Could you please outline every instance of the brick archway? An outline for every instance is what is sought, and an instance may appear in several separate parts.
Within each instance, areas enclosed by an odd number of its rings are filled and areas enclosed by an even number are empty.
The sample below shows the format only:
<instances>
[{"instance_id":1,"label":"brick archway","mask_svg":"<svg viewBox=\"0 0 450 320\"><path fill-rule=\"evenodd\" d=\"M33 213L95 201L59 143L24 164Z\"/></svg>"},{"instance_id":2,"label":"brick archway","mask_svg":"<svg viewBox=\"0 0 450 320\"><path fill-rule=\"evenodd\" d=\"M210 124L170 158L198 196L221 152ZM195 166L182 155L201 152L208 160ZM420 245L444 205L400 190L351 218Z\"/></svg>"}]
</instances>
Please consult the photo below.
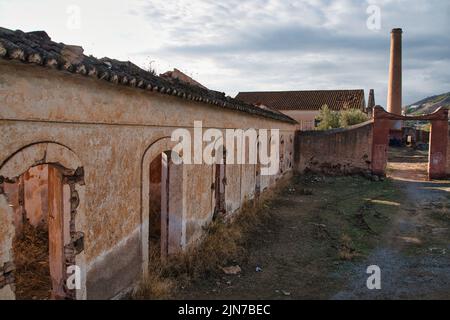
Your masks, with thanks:
<instances>
[{"instance_id":1,"label":"brick archway","mask_svg":"<svg viewBox=\"0 0 450 320\"><path fill-rule=\"evenodd\" d=\"M402 116L386 112L381 106L375 106L374 111L373 144L372 147L372 173L379 175L384 175L387 163L387 153L389 142L389 132L394 121L404 120L427 120L431 122L431 127L429 153L428 175L429 179L443 179L447 177L447 167L448 123L448 110L444 108L440 108L433 113L428 115L418 116Z\"/></svg>"}]
</instances>

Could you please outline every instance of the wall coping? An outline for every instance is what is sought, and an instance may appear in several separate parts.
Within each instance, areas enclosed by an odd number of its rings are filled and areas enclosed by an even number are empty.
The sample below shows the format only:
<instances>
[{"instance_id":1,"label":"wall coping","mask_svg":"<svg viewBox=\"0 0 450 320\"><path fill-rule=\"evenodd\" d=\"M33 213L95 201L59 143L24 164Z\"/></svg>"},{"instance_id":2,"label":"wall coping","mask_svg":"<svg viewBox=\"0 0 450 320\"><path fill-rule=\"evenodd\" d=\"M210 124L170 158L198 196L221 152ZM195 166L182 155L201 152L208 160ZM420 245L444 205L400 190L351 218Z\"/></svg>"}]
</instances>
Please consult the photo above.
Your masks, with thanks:
<instances>
[{"instance_id":1,"label":"wall coping","mask_svg":"<svg viewBox=\"0 0 450 320\"><path fill-rule=\"evenodd\" d=\"M298 131L299 135L306 136L320 136L331 135L333 134L346 132L358 129L367 126L373 125L373 119L372 119L365 122L347 127L345 128L339 128L327 130L316 130L302 131Z\"/></svg>"}]
</instances>

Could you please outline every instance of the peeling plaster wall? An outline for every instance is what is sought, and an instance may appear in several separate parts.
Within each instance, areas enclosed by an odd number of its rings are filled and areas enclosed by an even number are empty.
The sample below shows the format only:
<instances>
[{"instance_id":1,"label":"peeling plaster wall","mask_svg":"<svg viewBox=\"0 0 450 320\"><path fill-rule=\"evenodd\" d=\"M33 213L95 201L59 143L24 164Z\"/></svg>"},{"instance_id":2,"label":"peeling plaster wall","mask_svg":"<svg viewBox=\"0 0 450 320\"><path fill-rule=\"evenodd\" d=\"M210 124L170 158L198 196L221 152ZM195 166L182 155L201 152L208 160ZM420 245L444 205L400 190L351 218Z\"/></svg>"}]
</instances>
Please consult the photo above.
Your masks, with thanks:
<instances>
[{"instance_id":1,"label":"peeling plaster wall","mask_svg":"<svg viewBox=\"0 0 450 320\"><path fill-rule=\"evenodd\" d=\"M77 298L111 298L140 278L141 248L141 219L142 159L147 148L160 138L170 136L173 130L180 127L192 129L194 120L202 120L204 128L250 128L279 129L283 133L294 134L295 125L178 98L97 81L90 78L38 67L0 60L0 128L2 135L0 142L0 164L4 163L14 153L25 146L39 142L56 142L67 147L77 155L84 169L84 185L80 196L85 212L83 219L77 222L77 229L85 232L84 251L76 258L86 260L86 268L81 271L87 278L86 292L77 293ZM201 227L211 219L213 211L211 185L214 180L212 165L191 165L184 170L185 193L183 200L185 211L185 242L189 244L201 235ZM251 193L254 177L250 170L235 165L227 167L226 201L229 211L237 210L245 196ZM12 211L4 198L0 196L0 263L11 260L10 243L3 241L12 231ZM267 186L271 178L263 177ZM245 169L245 175L240 174Z\"/></svg>"},{"instance_id":2,"label":"peeling plaster wall","mask_svg":"<svg viewBox=\"0 0 450 320\"><path fill-rule=\"evenodd\" d=\"M319 172L330 174L341 174L363 172L370 170L370 165L372 157L372 146L373 124L370 122L357 125L344 129L339 129L324 131L317 131L297 132L296 137L296 148L295 152L296 162L295 166L297 171L302 172L308 171Z\"/></svg>"},{"instance_id":3,"label":"peeling plaster wall","mask_svg":"<svg viewBox=\"0 0 450 320\"><path fill-rule=\"evenodd\" d=\"M213 190L210 188L214 180L212 173L213 173L212 166L200 164L198 165L185 165L185 170L184 183L186 187L185 197L186 201L185 203L186 213L185 221L186 225L185 235L185 245L188 245L194 242L202 235L202 226L203 226L211 221L214 208L211 199L213 196Z\"/></svg>"},{"instance_id":4,"label":"peeling plaster wall","mask_svg":"<svg viewBox=\"0 0 450 320\"><path fill-rule=\"evenodd\" d=\"M240 203L253 199L255 195L256 173L256 165L254 164L244 164L240 166L241 168L241 194Z\"/></svg>"},{"instance_id":5,"label":"peeling plaster wall","mask_svg":"<svg viewBox=\"0 0 450 320\"><path fill-rule=\"evenodd\" d=\"M231 165L227 163L226 170L226 175L225 198L225 208L228 213L233 213L237 211L240 207L241 203L241 166L236 164Z\"/></svg>"}]
</instances>

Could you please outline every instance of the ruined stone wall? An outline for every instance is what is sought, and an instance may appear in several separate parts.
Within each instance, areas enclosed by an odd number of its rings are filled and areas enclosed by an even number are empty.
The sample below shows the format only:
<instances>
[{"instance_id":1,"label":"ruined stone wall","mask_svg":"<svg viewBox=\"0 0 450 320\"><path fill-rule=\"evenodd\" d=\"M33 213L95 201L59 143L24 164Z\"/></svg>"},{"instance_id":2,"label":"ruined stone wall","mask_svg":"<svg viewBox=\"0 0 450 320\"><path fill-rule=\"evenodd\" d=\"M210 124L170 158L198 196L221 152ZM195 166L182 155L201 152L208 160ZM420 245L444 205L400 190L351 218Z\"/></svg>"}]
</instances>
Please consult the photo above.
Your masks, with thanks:
<instances>
[{"instance_id":1,"label":"ruined stone wall","mask_svg":"<svg viewBox=\"0 0 450 320\"><path fill-rule=\"evenodd\" d=\"M308 171L325 173L326 174L343 174L361 172L365 172L369 170L372 157L372 143L373 125L371 121L344 129L337 129L325 131L317 131L297 132L295 146L295 167L297 171L302 172Z\"/></svg>"},{"instance_id":2,"label":"ruined stone wall","mask_svg":"<svg viewBox=\"0 0 450 320\"><path fill-rule=\"evenodd\" d=\"M173 97L97 81L93 79L49 69L2 60L0 64L0 128L2 135L0 142L0 165L4 164L17 151L27 146L40 142L52 142L60 144L78 156L84 170L84 182L82 199L85 215L83 219L84 247L87 298L110 298L129 286L142 275L142 229L146 222L142 220L143 186L143 157L150 148L170 136L173 130L180 127L191 129L195 120L203 120L203 128L249 128L280 129L285 135L294 135L295 125ZM187 165L183 172L184 244L191 243L200 236L204 224L211 220L213 211L213 193L210 187L214 180L213 167L206 165ZM251 193L255 178L251 172L237 165L227 169L226 202L231 211L239 209L245 196ZM10 209L4 197L0 196L0 266L11 259L7 252L11 246Z\"/></svg>"}]
</instances>

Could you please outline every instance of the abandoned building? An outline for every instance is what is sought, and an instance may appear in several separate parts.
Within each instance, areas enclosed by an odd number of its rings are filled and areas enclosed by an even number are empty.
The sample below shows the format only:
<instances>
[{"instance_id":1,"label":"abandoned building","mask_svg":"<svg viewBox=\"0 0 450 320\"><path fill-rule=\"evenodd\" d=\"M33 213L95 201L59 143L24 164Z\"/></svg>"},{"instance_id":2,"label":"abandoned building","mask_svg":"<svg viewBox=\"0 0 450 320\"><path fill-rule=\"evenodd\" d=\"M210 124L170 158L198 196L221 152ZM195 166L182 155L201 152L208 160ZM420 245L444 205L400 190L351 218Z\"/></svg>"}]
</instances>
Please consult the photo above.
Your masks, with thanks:
<instances>
[{"instance_id":1,"label":"abandoned building","mask_svg":"<svg viewBox=\"0 0 450 320\"><path fill-rule=\"evenodd\" d=\"M250 104L263 105L283 113L294 119L298 122L297 129L305 131L314 129L315 125L315 119L323 105L327 105L332 110L338 111L353 108L366 112L365 103L364 90L312 90L310 91L277 91L271 92L267 91L261 92L239 92L235 99L237 99Z\"/></svg>"},{"instance_id":2,"label":"abandoned building","mask_svg":"<svg viewBox=\"0 0 450 320\"><path fill-rule=\"evenodd\" d=\"M0 299L108 299L119 297L148 274L149 251L159 252L160 257L183 251L200 240L205 226L218 214L230 216L238 212L245 202L254 199L294 172L316 171L338 173L364 173L385 174L389 133L393 122L408 118L387 112L378 106L374 107L374 119L353 127L322 132L297 130L301 114L315 113L325 103L337 110L346 107L364 108L364 94L361 90L286 94L266 93L254 100L267 104L268 108L257 107L193 83L177 72L159 76L141 69L132 63L84 55L81 47L56 43L44 32L23 32L0 28L0 235ZM193 133L196 120L202 120L204 128L231 129L279 129L279 170L274 175L262 175L260 164L192 164L171 162L173 142L170 137L174 129L183 128ZM423 118L431 121L429 177L442 179L450 173L448 110L441 109ZM80 288L74 289L67 286L67 269L76 265L81 271ZM39 287L27 288L29 276L39 276ZM291 102L296 96L303 97L304 104ZM274 104L263 100L265 96L274 98Z\"/></svg>"},{"instance_id":3,"label":"abandoned building","mask_svg":"<svg viewBox=\"0 0 450 320\"><path fill-rule=\"evenodd\" d=\"M156 237L163 255L185 249L201 237L202 229L212 218L216 209L231 215L247 201L274 184L281 176L292 171L295 121L283 114L254 107L213 91L172 78L155 76L130 63L107 58L99 59L84 55L82 48L53 42L45 32L25 32L0 29L0 125L2 132L0 143L0 269L0 298L21 298L20 266L17 259L21 234L33 227L49 234L47 273L51 297L84 299L113 298L131 286L147 272L149 244ZM259 174L257 165L251 164L215 165L197 164L176 166L169 164L167 157L174 144L169 137L175 128L193 129L194 120L203 120L203 127L224 129L231 128L279 129L283 155L279 174L271 176ZM81 288L75 294L65 287L65 265L79 265L83 274Z\"/></svg>"}]
</instances>

